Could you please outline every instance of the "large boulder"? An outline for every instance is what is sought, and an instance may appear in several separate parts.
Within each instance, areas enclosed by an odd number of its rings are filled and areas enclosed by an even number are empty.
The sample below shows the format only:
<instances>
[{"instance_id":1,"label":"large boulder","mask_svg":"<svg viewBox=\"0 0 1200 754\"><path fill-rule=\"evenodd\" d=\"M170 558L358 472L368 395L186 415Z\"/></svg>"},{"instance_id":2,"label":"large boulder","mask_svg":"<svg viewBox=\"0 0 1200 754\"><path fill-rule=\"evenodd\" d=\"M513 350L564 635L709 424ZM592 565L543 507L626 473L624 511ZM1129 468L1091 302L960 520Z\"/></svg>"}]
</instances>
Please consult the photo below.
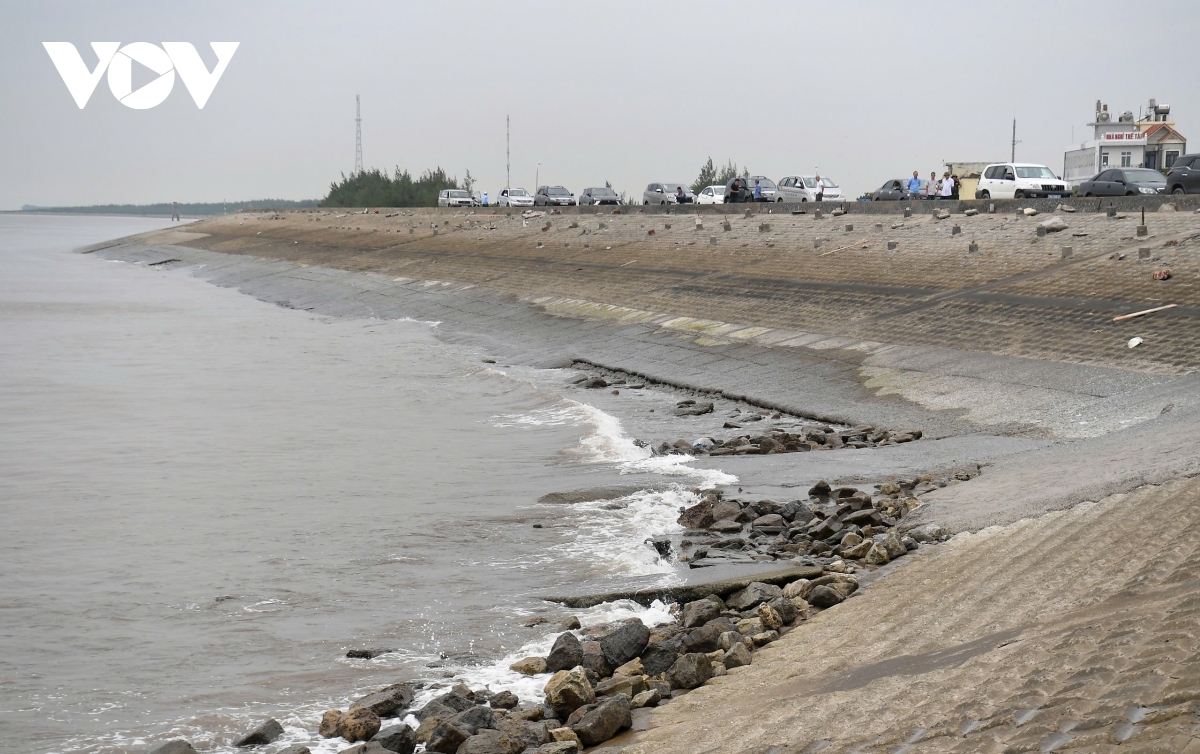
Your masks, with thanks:
<instances>
[{"instance_id":1,"label":"large boulder","mask_svg":"<svg viewBox=\"0 0 1200 754\"><path fill-rule=\"evenodd\" d=\"M515 740L497 730L483 730L467 739L457 750L457 754L519 754L527 747L519 740Z\"/></svg>"},{"instance_id":2,"label":"large boulder","mask_svg":"<svg viewBox=\"0 0 1200 754\"><path fill-rule=\"evenodd\" d=\"M411 705L414 695L410 686L404 682L386 687L380 691L365 696L351 704L351 709L360 708L369 708L382 718L397 716Z\"/></svg>"},{"instance_id":3,"label":"large boulder","mask_svg":"<svg viewBox=\"0 0 1200 754\"><path fill-rule=\"evenodd\" d=\"M674 689L692 689L700 686L712 677L713 670L711 662L707 654L697 653L689 653L679 657L666 674L666 679Z\"/></svg>"},{"instance_id":4,"label":"large boulder","mask_svg":"<svg viewBox=\"0 0 1200 754\"><path fill-rule=\"evenodd\" d=\"M873 542L870 548L864 557L864 562L870 565L885 565L890 562L890 558L884 545L879 542ZM816 603L810 598L810 602Z\"/></svg>"},{"instance_id":5,"label":"large boulder","mask_svg":"<svg viewBox=\"0 0 1200 754\"><path fill-rule=\"evenodd\" d=\"M600 646L602 655L611 668L615 668L641 655L648 644L650 630L638 619L634 618L600 638Z\"/></svg>"},{"instance_id":6,"label":"large boulder","mask_svg":"<svg viewBox=\"0 0 1200 754\"><path fill-rule=\"evenodd\" d=\"M510 710L516 708L520 703L519 697L511 691L507 690L503 690L488 697L487 703L494 709L499 709Z\"/></svg>"},{"instance_id":7,"label":"large boulder","mask_svg":"<svg viewBox=\"0 0 1200 754\"><path fill-rule=\"evenodd\" d=\"M682 650L683 638L680 634L667 639L648 645L641 655L641 659L647 675L656 676L663 674L672 667Z\"/></svg>"},{"instance_id":8,"label":"large boulder","mask_svg":"<svg viewBox=\"0 0 1200 754\"><path fill-rule=\"evenodd\" d=\"M251 731L235 741L233 746L240 747L246 747L264 745L270 743L284 733L283 728L279 722L272 718L265 721Z\"/></svg>"},{"instance_id":9,"label":"large boulder","mask_svg":"<svg viewBox=\"0 0 1200 754\"><path fill-rule=\"evenodd\" d=\"M706 653L714 651L718 648L720 635L726 631L729 627L715 622L705 625L690 632L684 637L683 646L683 651L687 653Z\"/></svg>"},{"instance_id":10,"label":"large boulder","mask_svg":"<svg viewBox=\"0 0 1200 754\"><path fill-rule=\"evenodd\" d=\"M278 754L312 754L309 748L303 745L295 744L296 745L289 746L276 753Z\"/></svg>"},{"instance_id":11,"label":"large boulder","mask_svg":"<svg viewBox=\"0 0 1200 754\"><path fill-rule=\"evenodd\" d=\"M455 754L463 743L472 736L469 732L448 722L443 722L433 731L426 745L426 752L437 752L441 754Z\"/></svg>"},{"instance_id":12,"label":"large boulder","mask_svg":"<svg viewBox=\"0 0 1200 754\"><path fill-rule=\"evenodd\" d=\"M390 726L381 730L371 739L371 743L377 743L385 749L398 754L413 754L417 744L415 730L404 724Z\"/></svg>"},{"instance_id":13,"label":"large boulder","mask_svg":"<svg viewBox=\"0 0 1200 754\"><path fill-rule=\"evenodd\" d=\"M544 743L550 742L549 728L545 722L525 720L511 716L497 720L495 729L506 735L510 739L521 742L527 748L535 748Z\"/></svg>"},{"instance_id":14,"label":"large boulder","mask_svg":"<svg viewBox=\"0 0 1200 754\"><path fill-rule=\"evenodd\" d=\"M784 624L791 624L800 617L800 612L795 603L785 597L778 597L771 600L767 603L782 619Z\"/></svg>"},{"instance_id":15,"label":"large boulder","mask_svg":"<svg viewBox=\"0 0 1200 754\"><path fill-rule=\"evenodd\" d=\"M686 529L705 529L714 523L713 512L713 502L711 498L705 498L698 503L685 509L678 518L677 522Z\"/></svg>"},{"instance_id":16,"label":"large boulder","mask_svg":"<svg viewBox=\"0 0 1200 754\"><path fill-rule=\"evenodd\" d=\"M821 585L813 588L808 597L808 602L813 605L820 608L829 608L841 603L844 599L843 595L832 587L827 585Z\"/></svg>"},{"instance_id":17,"label":"large boulder","mask_svg":"<svg viewBox=\"0 0 1200 754\"><path fill-rule=\"evenodd\" d=\"M737 502L729 500L722 500L713 505L712 510L712 515L715 521L737 519L742 513L742 508Z\"/></svg>"},{"instance_id":18,"label":"large boulder","mask_svg":"<svg viewBox=\"0 0 1200 754\"><path fill-rule=\"evenodd\" d=\"M490 707L478 706L473 707L455 715L447 721L473 735L481 729L493 728L495 721L495 712Z\"/></svg>"},{"instance_id":19,"label":"large boulder","mask_svg":"<svg viewBox=\"0 0 1200 754\"><path fill-rule=\"evenodd\" d=\"M566 719L573 711L586 704L594 703L596 698L592 686L587 677L586 672L581 666L570 670L557 671L549 680L544 687L546 702L554 712L558 719Z\"/></svg>"},{"instance_id":20,"label":"large boulder","mask_svg":"<svg viewBox=\"0 0 1200 754\"><path fill-rule=\"evenodd\" d=\"M526 675L535 675L547 672L547 662L545 658L535 656L531 656L510 664L510 670Z\"/></svg>"},{"instance_id":21,"label":"large boulder","mask_svg":"<svg viewBox=\"0 0 1200 754\"><path fill-rule=\"evenodd\" d=\"M151 749L147 754L196 754L196 751L189 742L183 739L177 739L165 742Z\"/></svg>"},{"instance_id":22,"label":"large boulder","mask_svg":"<svg viewBox=\"0 0 1200 754\"><path fill-rule=\"evenodd\" d=\"M473 701L455 692L451 691L433 699L414 714L422 722L431 715L439 717L444 720L459 712L469 709L475 705Z\"/></svg>"},{"instance_id":23,"label":"large boulder","mask_svg":"<svg viewBox=\"0 0 1200 754\"><path fill-rule=\"evenodd\" d=\"M602 653L600 642L596 641L584 641L582 645L584 654L582 665L589 675L589 679L593 677L597 680L607 677L612 674L613 668L605 659Z\"/></svg>"},{"instance_id":24,"label":"large boulder","mask_svg":"<svg viewBox=\"0 0 1200 754\"><path fill-rule=\"evenodd\" d=\"M364 707L350 710L341 717L337 725L337 733L351 743L370 740L381 729L381 721L378 715L370 709Z\"/></svg>"},{"instance_id":25,"label":"large boulder","mask_svg":"<svg viewBox=\"0 0 1200 754\"><path fill-rule=\"evenodd\" d=\"M742 611L752 608L761 603L783 595L780 587L760 582L752 582L744 588L736 592L726 599L726 605L732 609Z\"/></svg>"},{"instance_id":26,"label":"large boulder","mask_svg":"<svg viewBox=\"0 0 1200 754\"><path fill-rule=\"evenodd\" d=\"M739 642L732 645L729 650L725 652L722 661L726 668L730 669L750 664L752 660L751 654L744 642Z\"/></svg>"},{"instance_id":27,"label":"large boulder","mask_svg":"<svg viewBox=\"0 0 1200 754\"><path fill-rule=\"evenodd\" d=\"M594 746L610 739L619 732L632 726L630 702L628 697L619 694L602 702L589 711L571 727L585 746Z\"/></svg>"},{"instance_id":28,"label":"large boulder","mask_svg":"<svg viewBox=\"0 0 1200 754\"><path fill-rule=\"evenodd\" d=\"M782 596L786 598L806 598L812 587L812 582L808 579L800 579L791 582L784 587Z\"/></svg>"},{"instance_id":29,"label":"large boulder","mask_svg":"<svg viewBox=\"0 0 1200 754\"><path fill-rule=\"evenodd\" d=\"M338 726L343 713L338 710L329 710L323 713L318 730L318 734L324 738L332 738L338 736Z\"/></svg>"},{"instance_id":30,"label":"large boulder","mask_svg":"<svg viewBox=\"0 0 1200 754\"><path fill-rule=\"evenodd\" d=\"M614 675L613 677L600 682L595 688L597 698L622 694L631 699L646 688L643 676L628 676Z\"/></svg>"},{"instance_id":31,"label":"large boulder","mask_svg":"<svg viewBox=\"0 0 1200 754\"><path fill-rule=\"evenodd\" d=\"M706 598L687 603L683 606L681 622L684 628L693 628L702 626L720 615L721 605L715 601Z\"/></svg>"},{"instance_id":32,"label":"large boulder","mask_svg":"<svg viewBox=\"0 0 1200 754\"><path fill-rule=\"evenodd\" d=\"M583 664L583 649L578 637L568 632L560 635L555 641L549 654L546 659L546 672L554 673L563 670L567 670Z\"/></svg>"},{"instance_id":33,"label":"large boulder","mask_svg":"<svg viewBox=\"0 0 1200 754\"><path fill-rule=\"evenodd\" d=\"M756 612L766 630L773 630L777 631L784 625L784 621L777 611L772 608L769 603L764 603L759 605Z\"/></svg>"},{"instance_id":34,"label":"large boulder","mask_svg":"<svg viewBox=\"0 0 1200 754\"><path fill-rule=\"evenodd\" d=\"M533 750L534 754L574 754L579 751L578 745L573 741L557 741L545 744Z\"/></svg>"},{"instance_id":35,"label":"large boulder","mask_svg":"<svg viewBox=\"0 0 1200 754\"><path fill-rule=\"evenodd\" d=\"M899 558L907 553L907 548L901 543L900 538L895 529L890 529L886 535L882 544L888 555L892 559Z\"/></svg>"},{"instance_id":36,"label":"large boulder","mask_svg":"<svg viewBox=\"0 0 1200 754\"><path fill-rule=\"evenodd\" d=\"M1047 233L1051 233L1060 232L1069 228L1065 219L1059 216L1054 216L1039 223L1038 227Z\"/></svg>"}]
</instances>

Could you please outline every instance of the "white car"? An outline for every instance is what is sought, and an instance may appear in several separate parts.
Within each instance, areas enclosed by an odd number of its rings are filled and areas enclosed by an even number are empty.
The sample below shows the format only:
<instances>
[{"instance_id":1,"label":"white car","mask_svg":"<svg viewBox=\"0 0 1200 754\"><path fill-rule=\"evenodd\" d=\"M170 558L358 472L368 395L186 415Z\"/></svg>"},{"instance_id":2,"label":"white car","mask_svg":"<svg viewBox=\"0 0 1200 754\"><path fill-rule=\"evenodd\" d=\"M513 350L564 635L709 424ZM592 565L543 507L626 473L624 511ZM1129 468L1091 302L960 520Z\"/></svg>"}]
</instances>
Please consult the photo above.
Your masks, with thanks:
<instances>
[{"instance_id":1,"label":"white car","mask_svg":"<svg viewBox=\"0 0 1200 754\"><path fill-rule=\"evenodd\" d=\"M696 196L695 203L703 205L722 204L725 191L725 185L710 185L701 190Z\"/></svg>"},{"instance_id":2,"label":"white car","mask_svg":"<svg viewBox=\"0 0 1200 754\"><path fill-rule=\"evenodd\" d=\"M975 194L976 199L1043 198L1056 198L1071 197L1072 188L1045 165L1026 163L1001 163L987 166L980 178Z\"/></svg>"},{"instance_id":3,"label":"white car","mask_svg":"<svg viewBox=\"0 0 1200 754\"><path fill-rule=\"evenodd\" d=\"M524 188L507 188L502 190L496 202L497 206L530 207L534 206L534 198Z\"/></svg>"},{"instance_id":4,"label":"white car","mask_svg":"<svg viewBox=\"0 0 1200 754\"><path fill-rule=\"evenodd\" d=\"M470 193L464 190L454 189L444 189L439 193L438 202L438 207L467 207L474 206L475 200Z\"/></svg>"},{"instance_id":5,"label":"white car","mask_svg":"<svg viewBox=\"0 0 1200 754\"><path fill-rule=\"evenodd\" d=\"M773 201L799 203L817 201L818 189L816 175L802 175L800 176L788 176L780 180L775 196ZM843 201L842 191L836 183L827 178L821 177L821 184L823 188L822 201Z\"/></svg>"}]
</instances>

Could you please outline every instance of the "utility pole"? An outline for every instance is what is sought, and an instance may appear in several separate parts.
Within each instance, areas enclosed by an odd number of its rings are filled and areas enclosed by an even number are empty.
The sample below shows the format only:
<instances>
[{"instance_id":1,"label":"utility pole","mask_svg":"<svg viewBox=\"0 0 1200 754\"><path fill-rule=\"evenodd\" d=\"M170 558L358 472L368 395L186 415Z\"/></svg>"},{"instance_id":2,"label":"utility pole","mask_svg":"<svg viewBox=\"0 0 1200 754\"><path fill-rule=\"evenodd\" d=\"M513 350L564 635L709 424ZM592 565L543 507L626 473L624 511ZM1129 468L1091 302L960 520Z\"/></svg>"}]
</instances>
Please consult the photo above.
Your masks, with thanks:
<instances>
[{"instance_id":1,"label":"utility pole","mask_svg":"<svg viewBox=\"0 0 1200 754\"><path fill-rule=\"evenodd\" d=\"M1015 116L1012 123L1012 138L1011 149L1010 162L1015 162L1015 148L1018 143L1020 143L1016 138L1016 121Z\"/></svg>"},{"instance_id":2,"label":"utility pole","mask_svg":"<svg viewBox=\"0 0 1200 754\"><path fill-rule=\"evenodd\" d=\"M357 176L363 172L362 144L361 139L361 117L360 96L356 94L356 151L354 171L353 175Z\"/></svg>"},{"instance_id":3,"label":"utility pole","mask_svg":"<svg viewBox=\"0 0 1200 754\"><path fill-rule=\"evenodd\" d=\"M506 115L506 189L511 189L511 133L510 116Z\"/></svg>"}]
</instances>

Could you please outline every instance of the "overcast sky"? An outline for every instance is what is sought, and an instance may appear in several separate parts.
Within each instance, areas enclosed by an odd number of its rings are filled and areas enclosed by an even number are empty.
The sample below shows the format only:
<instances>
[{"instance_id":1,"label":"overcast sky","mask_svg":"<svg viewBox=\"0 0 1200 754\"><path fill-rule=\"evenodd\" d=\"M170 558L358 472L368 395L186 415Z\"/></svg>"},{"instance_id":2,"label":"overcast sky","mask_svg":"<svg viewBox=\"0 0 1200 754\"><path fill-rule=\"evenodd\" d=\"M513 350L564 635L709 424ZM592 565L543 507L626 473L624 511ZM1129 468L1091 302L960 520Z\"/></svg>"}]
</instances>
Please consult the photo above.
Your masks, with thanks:
<instances>
[{"instance_id":1,"label":"overcast sky","mask_svg":"<svg viewBox=\"0 0 1200 754\"><path fill-rule=\"evenodd\" d=\"M575 191L610 180L616 189L639 193L649 181L692 181L705 158L734 161L773 178L820 169L856 196L892 177L941 169L944 161L1007 160L1013 115L1017 117L1017 159L1045 163L1059 173L1067 144L1083 139L1098 98L1117 113L1142 107L1151 96L1171 105L1180 130L1200 143L1200 60L1193 49L1200 36L1200 3L1107 1L962 3L878 2L507 2L21 2L2 0L0 12L0 210L36 205L319 198L354 162L354 97L362 95L364 160L367 167L423 169L440 166L460 178L467 168L493 196L505 183L505 115L512 117L512 184L533 190L539 162L541 182L562 184ZM93 67L92 41L192 42L212 67L211 41L235 41L241 44L203 111L199 110L178 78L169 98L153 110L132 110L117 102L103 78L85 109L79 110L43 48L45 41L72 41Z\"/></svg>"}]
</instances>

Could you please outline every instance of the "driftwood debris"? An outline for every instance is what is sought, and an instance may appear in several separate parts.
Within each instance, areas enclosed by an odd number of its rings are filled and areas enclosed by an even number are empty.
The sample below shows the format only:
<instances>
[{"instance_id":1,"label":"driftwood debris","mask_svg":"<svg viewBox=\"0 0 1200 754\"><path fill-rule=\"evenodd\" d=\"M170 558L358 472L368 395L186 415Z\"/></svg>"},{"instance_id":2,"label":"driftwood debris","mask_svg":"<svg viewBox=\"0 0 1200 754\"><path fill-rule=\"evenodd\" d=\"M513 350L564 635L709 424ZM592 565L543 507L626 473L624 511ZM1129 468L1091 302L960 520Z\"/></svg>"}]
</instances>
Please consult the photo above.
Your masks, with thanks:
<instances>
[{"instance_id":1,"label":"driftwood debris","mask_svg":"<svg viewBox=\"0 0 1200 754\"><path fill-rule=\"evenodd\" d=\"M1116 322L1130 319L1176 307L1176 304L1169 304L1162 306L1144 310L1120 316L1114 317L1113 321Z\"/></svg>"}]
</instances>

